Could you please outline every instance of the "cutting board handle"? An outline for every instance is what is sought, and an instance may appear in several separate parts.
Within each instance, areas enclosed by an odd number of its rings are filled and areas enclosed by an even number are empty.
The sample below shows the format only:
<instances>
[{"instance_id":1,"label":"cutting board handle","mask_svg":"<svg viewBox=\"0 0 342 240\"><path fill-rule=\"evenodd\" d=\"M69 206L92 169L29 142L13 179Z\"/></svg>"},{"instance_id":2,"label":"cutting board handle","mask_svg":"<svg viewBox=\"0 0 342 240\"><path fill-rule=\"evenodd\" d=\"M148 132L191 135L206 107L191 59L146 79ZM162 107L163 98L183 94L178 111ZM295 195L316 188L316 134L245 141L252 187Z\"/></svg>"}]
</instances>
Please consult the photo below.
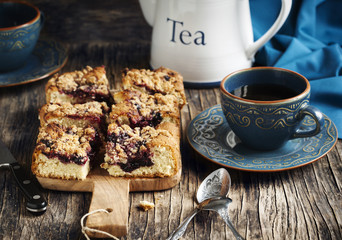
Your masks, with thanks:
<instances>
[{"instance_id":1,"label":"cutting board handle","mask_svg":"<svg viewBox=\"0 0 342 240\"><path fill-rule=\"evenodd\" d=\"M112 235L117 237L121 237L126 235L128 230L128 220L129 198L129 184L130 184L128 179L116 179L114 182L112 177L105 177L103 176L93 181L93 193L91 202L89 212L100 209L106 209L109 213L102 212L98 212L88 216L86 223L86 227L99 230L104 231ZM99 238L103 238L107 237L106 235L99 233L87 231L87 233L90 237Z\"/></svg>"},{"instance_id":2,"label":"cutting board handle","mask_svg":"<svg viewBox=\"0 0 342 240\"><path fill-rule=\"evenodd\" d=\"M88 215L86 219L86 227L106 232L114 236L119 237L125 236L128 231L129 199L129 191L152 191L170 189L180 182L181 178L181 172L182 168L181 162L178 163L179 168L176 175L170 177L160 178L116 178L109 175L108 172L100 168L96 168L92 170L85 180L66 180L49 178L37 177L41 185L45 188L53 190L79 192L92 192L93 196L90 204L89 213L101 209L109 210L111 213L108 213L101 211ZM86 231L87 235L93 238L107 238L107 235Z\"/></svg>"}]
</instances>

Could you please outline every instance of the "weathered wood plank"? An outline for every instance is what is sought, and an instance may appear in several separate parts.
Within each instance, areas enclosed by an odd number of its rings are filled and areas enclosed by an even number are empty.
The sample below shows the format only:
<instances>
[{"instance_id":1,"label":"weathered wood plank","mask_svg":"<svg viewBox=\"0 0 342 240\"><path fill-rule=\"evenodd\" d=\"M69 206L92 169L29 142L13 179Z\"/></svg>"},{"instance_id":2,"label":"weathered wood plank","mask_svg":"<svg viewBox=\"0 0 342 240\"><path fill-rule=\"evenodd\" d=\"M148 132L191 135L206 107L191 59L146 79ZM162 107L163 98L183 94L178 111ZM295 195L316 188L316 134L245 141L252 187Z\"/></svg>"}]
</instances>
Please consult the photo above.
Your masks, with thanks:
<instances>
[{"instance_id":1,"label":"weathered wood plank","mask_svg":"<svg viewBox=\"0 0 342 240\"><path fill-rule=\"evenodd\" d=\"M280 239L282 235L289 239L321 238L326 239L339 239L341 235L341 143L339 142L334 150L325 157L305 167L280 173L251 173L229 170L232 177L232 187L228 195L233 199L229 212L233 222L242 235L246 235L248 239ZM219 102L219 93L217 89L201 90L188 88L187 93L189 104L182 110L182 127L183 173L181 183L171 190L152 193L134 193L130 195L129 227L130 231L124 239L136 239L165 238L190 212L196 206L195 195L201 181L212 170L218 167L203 159L195 153L188 144L185 135L188 122L201 111ZM43 216L35 217L31 216L25 210L21 194L15 186L14 180L8 172L1 169L1 186L5 187L1 194L1 226L3 239L18 239L28 235L33 239L56 239L56 235L63 239L71 239L81 237L79 220L87 211L90 201L90 194L47 191L49 202L49 209ZM37 111L45 100L42 92L45 81L34 84L10 89L5 94L5 89L1 89L2 93L16 101L5 101L5 97L0 99L1 107L9 113L1 116L2 124L1 136L17 158L29 169L30 157L38 128ZM203 212L194 219L183 239L229 239L232 235L221 219L214 213ZM70 51L74 52L63 72L82 67L83 58L91 58L90 65L101 64L104 60L101 54L105 51L114 55L118 52L123 56L129 53L130 47L123 45L117 46L109 45L102 47L95 45L83 45L81 46L70 46ZM129 63L122 60L119 64L107 66L114 86L120 77L119 71ZM143 212L137 207L141 199L155 202L156 208L148 212ZM149 49L147 45L141 45L141 48ZM15 96L20 91L20 98ZM15 140L13 136L21 136ZM87 53L80 56L83 51Z\"/></svg>"}]
</instances>

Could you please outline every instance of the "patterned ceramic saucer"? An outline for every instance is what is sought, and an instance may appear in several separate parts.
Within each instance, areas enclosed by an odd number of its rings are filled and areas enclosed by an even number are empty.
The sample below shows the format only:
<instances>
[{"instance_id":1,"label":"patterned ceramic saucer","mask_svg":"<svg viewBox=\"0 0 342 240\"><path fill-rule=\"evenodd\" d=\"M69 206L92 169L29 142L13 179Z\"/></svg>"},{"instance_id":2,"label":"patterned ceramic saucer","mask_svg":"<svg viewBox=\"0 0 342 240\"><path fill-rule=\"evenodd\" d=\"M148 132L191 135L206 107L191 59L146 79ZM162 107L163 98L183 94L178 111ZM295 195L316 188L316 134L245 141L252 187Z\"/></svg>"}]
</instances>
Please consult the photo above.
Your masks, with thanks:
<instances>
[{"instance_id":1,"label":"patterned ceramic saucer","mask_svg":"<svg viewBox=\"0 0 342 240\"><path fill-rule=\"evenodd\" d=\"M306 138L299 138L288 141L284 146L278 149L270 151L259 151L248 148L243 145L231 130L226 121L220 105L216 105L204 111L194 118L189 125L187 132L190 145L202 156L220 165L240 170L263 172L270 172L287 170L303 166L313 162L319 159L328 153L335 145L337 141L337 130L333 122L325 115L325 124L323 130L317 136ZM307 127L314 126L315 122L308 117L301 123Z\"/></svg>"},{"instance_id":2,"label":"patterned ceramic saucer","mask_svg":"<svg viewBox=\"0 0 342 240\"><path fill-rule=\"evenodd\" d=\"M67 53L65 48L60 44L54 41L50 40L38 40L37 44L32 54L29 58L24 66L19 69L9 72L0 73L0 87L5 87L19 85L24 84L42 79L47 77L55 73L61 69L65 64L67 60Z\"/></svg>"}]
</instances>

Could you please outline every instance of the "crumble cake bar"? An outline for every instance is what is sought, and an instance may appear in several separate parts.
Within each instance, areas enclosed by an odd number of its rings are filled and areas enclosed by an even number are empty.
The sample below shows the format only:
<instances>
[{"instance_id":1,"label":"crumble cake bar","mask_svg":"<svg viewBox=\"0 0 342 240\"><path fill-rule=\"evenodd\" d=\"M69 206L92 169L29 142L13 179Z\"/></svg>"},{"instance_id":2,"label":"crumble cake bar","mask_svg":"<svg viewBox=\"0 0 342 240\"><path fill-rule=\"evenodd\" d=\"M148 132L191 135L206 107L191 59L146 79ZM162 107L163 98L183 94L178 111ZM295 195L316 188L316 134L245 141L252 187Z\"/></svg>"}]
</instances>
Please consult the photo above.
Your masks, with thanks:
<instances>
[{"instance_id":1,"label":"crumble cake bar","mask_svg":"<svg viewBox=\"0 0 342 240\"><path fill-rule=\"evenodd\" d=\"M141 128L137 127L133 128L125 124L120 126L115 123L111 123L108 128L108 137L104 162L101 166L102 168L107 169L110 175L117 177L125 176L126 177L164 177L173 176L177 172L180 161L180 152L179 139L175 138L169 131L161 129L156 129L149 126Z\"/></svg>"},{"instance_id":2,"label":"crumble cake bar","mask_svg":"<svg viewBox=\"0 0 342 240\"><path fill-rule=\"evenodd\" d=\"M150 126L156 128L159 124L163 124L166 122L172 123L178 125L180 124L180 111L178 107L178 101L176 97L172 95L163 95L159 93L153 95L149 95L145 93L135 90L126 90L121 91L114 94L114 99L115 103L112 107L109 117L109 122L115 122L120 125L124 124L128 124L131 128L140 127Z\"/></svg>"},{"instance_id":3,"label":"crumble cake bar","mask_svg":"<svg viewBox=\"0 0 342 240\"><path fill-rule=\"evenodd\" d=\"M112 98L109 89L109 84L108 80L106 76L106 72L104 67L97 67L93 68L88 66L80 71L69 72L61 74L55 74L48 82L45 89L46 95L46 99L47 103L53 103L68 102L73 104L78 103L83 103L91 101L97 101L101 102L103 101L108 104L112 104Z\"/></svg>"},{"instance_id":4,"label":"crumble cake bar","mask_svg":"<svg viewBox=\"0 0 342 240\"><path fill-rule=\"evenodd\" d=\"M93 127L80 128L75 126L66 127L55 124L50 124L40 128L36 147L33 154L31 170L36 176L43 177L47 177L65 179L77 179L81 180L85 179L91 168L91 164L94 160L97 147L99 140L96 131Z\"/></svg>"},{"instance_id":5,"label":"crumble cake bar","mask_svg":"<svg viewBox=\"0 0 342 240\"><path fill-rule=\"evenodd\" d=\"M39 117L41 126L47 125L53 123L68 127L74 125L78 127L85 128L88 126L93 126L98 132L101 136L105 136L106 128L107 115L109 111L109 108L105 102L99 102L94 101L81 104L72 104L67 102L63 103L50 103L46 104L40 109L39 113ZM104 139L104 137L101 138Z\"/></svg>"},{"instance_id":6,"label":"crumble cake bar","mask_svg":"<svg viewBox=\"0 0 342 240\"><path fill-rule=\"evenodd\" d=\"M124 89L134 88L147 93L150 94L160 93L164 95L170 94L176 96L178 99L180 108L186 104L186 99L184 91L183 78L179 73L167 68L161 67L155 70L139 69L131 69L125 68L122 74L122 81Z\"/></svg>"}]
</instances>

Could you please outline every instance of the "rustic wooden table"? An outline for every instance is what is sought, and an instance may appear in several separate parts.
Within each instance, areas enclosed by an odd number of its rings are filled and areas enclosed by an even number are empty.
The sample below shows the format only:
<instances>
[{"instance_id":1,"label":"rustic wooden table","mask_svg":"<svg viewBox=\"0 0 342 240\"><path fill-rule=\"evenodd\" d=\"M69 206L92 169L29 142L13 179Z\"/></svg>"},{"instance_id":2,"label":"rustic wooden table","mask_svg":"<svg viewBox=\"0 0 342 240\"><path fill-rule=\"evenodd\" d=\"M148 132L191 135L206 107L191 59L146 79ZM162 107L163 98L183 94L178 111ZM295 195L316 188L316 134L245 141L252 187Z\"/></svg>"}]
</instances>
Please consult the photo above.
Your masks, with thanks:
<instances>
[{"instance_id":1,"label":"rustic wooden table","mask_svg":"<svg viewBox=\"0 0 342 240\"><path fill-rule=\"evenodd\" d=\"M333 150L317 161L304 167L281 172L267 173L248 172L228 169L232 180L232 185L229 196L233 201L229 209L229 214L238 231L247 239L342 239L342 141L339 140ZM150 45L151 29L144 20L137 0L124 1L116 0L107 1L77 0L49 1L45 0L31 0L46 14L46 22L41 36L54 39L64 44L69 50L69 60L61 72L70 71L88 66L105 65L113 88L118 87L120 72L124 67L137 68L148 68ZM218 88L212 89L186 89L188 104L182 111L182 177L180 183L171 189L157 192L137 192L129 194L129 230L127 236L120 239L165 239L193 209L196 205L195 194L201 181L212 171L221 167L203 158L193 151L186 139L186 129L191 119L204 110L220 102ZM79 193L44 190L49 205L46 213L40 216L34 216L26 211L23 197L9 171L0 168L0 239L85 239L81 232L80 219L88 210L91 198L91 193ZM20 163L29 171L39 124L38 117L38 110L45 102L44 89L47 79L19 86L0 88L0 137ZM217 214L210 212L202 212L191 222L183 239L233 239L232 233ZM155 203L155 208L147 212L140 211L137 207L140 200L147 200Z\"/></svg>"}]
</instances>

